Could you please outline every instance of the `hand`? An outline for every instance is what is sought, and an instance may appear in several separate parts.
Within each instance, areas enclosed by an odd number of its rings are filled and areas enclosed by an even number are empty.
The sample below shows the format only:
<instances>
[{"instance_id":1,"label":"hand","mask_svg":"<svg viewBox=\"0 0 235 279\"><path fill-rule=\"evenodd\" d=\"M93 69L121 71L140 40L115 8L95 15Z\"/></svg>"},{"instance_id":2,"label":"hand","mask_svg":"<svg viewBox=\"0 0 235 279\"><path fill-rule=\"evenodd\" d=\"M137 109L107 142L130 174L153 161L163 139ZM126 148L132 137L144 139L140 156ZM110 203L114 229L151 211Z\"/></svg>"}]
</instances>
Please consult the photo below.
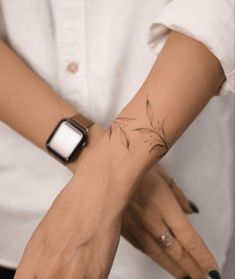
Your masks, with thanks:
<instances>
[{"instance_id":1,"label":"hand","mask_svg":"<svg viewBox=\"0 0 235 279\"><path fill-rule=\"evenodd\" d=\"M118 189L126 185L116 185L120 179L120 173L118 178L113 174L105 154L109 154L106 152L99 153L96 149L97 154L92 153L92 157L89 153L81 164L78 172L76 173L71 181L58 196L44 218L37 228L28 244L15 276L15 279L102 279L107 278L118 244L120 233L122 210L120 204L124 206L123 195L121 194L122 201L120 203L117 190L113 196L114 189Z\"/></svg>"},{"instance_id":2,"label":"hand","mask_svg":"<svg viewBox=\"0 0 235 279\"><path fill-rule=\"evenodd\" d=\"M180 215L180 219L186 220L186 229L191 231L191 237L194 238L196 234L182 212L189 214L200 213L196 205L187 199L184 194L174 182L159 165L155 165L152 171L145 176L131 201L130 206L127 208L123 222L122 231L123 236L136 247L147 254L164 267L167 271L171 273L177 278L183 278L188 274L192 276L192 278L204 278L205 274L203 270L207 271L218 268L211 254L205 246L199 250L200 254L189 268L184 267L185 263L172 254L172 248L164 251L155 243L155 239L153 244L151 235L155 236L160 234L161 226L165 215L168 216L170 210L160 212L159 206L165 202L171 205L171 199L177 207L177 210L172 217L178 219L178 215ZM94 147L105 131L105 130L95 124L90 138L93 139L90 144L90 148ZM207 265L205 262L203 269L198 266L203 263L201 259L201 253L206 255L207 261ZM141 224L132 229L133 224L129 222L134 220L142 220ZM147 242L145 249L143 248L141 243L144 243ZM82 163L82 157L78 160ZM166 199L162 199L164 193ZM190 249L187 246L185 250ZM197 273L199 277L195 277ZM198 265L197 260L199 260L199 265ZM78 162L76 167L78 167ZM159 229L157 228L159 224Z\"/></svg>"},{"instance_id":3,"label":"hand","mask_svg":"<svg viewBox=\"0 0 235 279\"><path fill-rule=\"evenodd\" d=\"M123 219L122 230L123 236L137 248L151 257L176 278L187 278L200 279L207 278L208 271L215 275L218 268L214 258L206 246L187 219L184 213L199 213L198 208L192 202L188 200L172 179L167 175L158 164L145 176L138 188L129 206L126 211ZM168 231L172 232L176 238L171 246L167 248L161 248L158 243L159 237ZM214 278L221 278L219 277L211 277Z\"/></svg>"}]
</instances>

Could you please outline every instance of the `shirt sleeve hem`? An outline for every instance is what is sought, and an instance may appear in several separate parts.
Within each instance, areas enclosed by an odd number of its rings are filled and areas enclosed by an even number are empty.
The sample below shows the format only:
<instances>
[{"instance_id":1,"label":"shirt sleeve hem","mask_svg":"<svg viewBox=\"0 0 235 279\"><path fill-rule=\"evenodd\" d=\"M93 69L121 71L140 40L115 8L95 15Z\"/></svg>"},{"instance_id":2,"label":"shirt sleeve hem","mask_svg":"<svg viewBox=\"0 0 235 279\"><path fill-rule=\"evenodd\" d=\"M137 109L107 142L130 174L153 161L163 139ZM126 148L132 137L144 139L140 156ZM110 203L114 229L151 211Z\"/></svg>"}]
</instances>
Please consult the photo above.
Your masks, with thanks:
<instances>
[{"instance_id":1,"label":"shirt sleeve hem","mask_svg":"<svg viewBox=\"0 0 235 279\"><path fill-rule=\"evenodd\" d=\"M171 30L174 30L201 42L219 59L223 68L226 78L224 83L220 90L219 95L227 95L232 93L235 94L234 81L234 64L233 67L225 65L222 58L220 57L219 52L215 50L216 49L212 47L198 34L196 34L189 29L185 28L185 26L173 24L171 23L165 22L163 20L153 23L150 28L149 33L148 40L148 44L150 48L157 57L165 44L169 36Z\"/></svg>"}]
</instances>

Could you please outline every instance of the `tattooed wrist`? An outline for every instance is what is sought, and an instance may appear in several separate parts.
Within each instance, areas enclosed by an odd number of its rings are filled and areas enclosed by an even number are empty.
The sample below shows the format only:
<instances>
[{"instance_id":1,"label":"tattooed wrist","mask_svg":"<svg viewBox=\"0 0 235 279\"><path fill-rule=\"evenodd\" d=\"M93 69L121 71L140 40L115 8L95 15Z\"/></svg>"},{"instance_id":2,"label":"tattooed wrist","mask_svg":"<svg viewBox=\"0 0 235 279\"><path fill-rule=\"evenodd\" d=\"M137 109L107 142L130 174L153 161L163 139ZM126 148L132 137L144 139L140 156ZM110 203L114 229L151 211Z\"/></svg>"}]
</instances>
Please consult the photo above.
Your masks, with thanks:
<instances>
[{"instance_id":1,"label":"tattooed wrist","mask_svg":"<svg viewBox=\"0 0 235 279\"><path fill-rule=\"evenodd\" d=\"M161 158L168 152L170 144L167 138L166 131L165 127L167 118L166 117L160 121L154 119L154 114L152 106L148 98L147 98L145 106L146 114L148 122L147 121L146 127L138 127L138 117L119 117L113 122L109 128L109 139L111 140L113 134L116 133L119 135L121 143L128 151L131 151L131 143L132 133L139 133L143 135L143 144L147 144L149 147L148 152L151 153L155 151L157 152L159 158ZM131 121L131 126L130 124Z\"/></svg>"},{"instance_id":2,"label":"tattooed wrist","mask_svg":"<svg viewBox=\"0 0 235 279\"><path fill-rule=\"evenodd\" d=\"M128 133L129 135L128 122L131 121L136 120L136 118L123 117L119 117L114 121L113 122L109 128L109 139L111 139L111 137L114 132L119 133L120 139L122 144L129 150L130 150L130 139Z\"/></svg>"}]
</instances>

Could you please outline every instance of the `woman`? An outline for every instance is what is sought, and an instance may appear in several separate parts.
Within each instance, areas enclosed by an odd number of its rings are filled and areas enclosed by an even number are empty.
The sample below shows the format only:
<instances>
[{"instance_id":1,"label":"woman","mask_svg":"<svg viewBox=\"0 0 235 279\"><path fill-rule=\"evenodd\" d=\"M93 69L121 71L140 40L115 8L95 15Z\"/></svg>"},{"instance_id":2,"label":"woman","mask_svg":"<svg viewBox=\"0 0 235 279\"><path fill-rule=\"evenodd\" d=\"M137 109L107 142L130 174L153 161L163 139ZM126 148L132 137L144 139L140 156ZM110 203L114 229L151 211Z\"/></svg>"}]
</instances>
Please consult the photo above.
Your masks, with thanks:
<instances>
[{"instance_id":1,"label":"woman","mask_svg":"<svg viewBox=\"0 0 235 279\"><path fill-rule=\"evenodd\" d=\"M30 241L15 278L78 278L106 278L112 263L119 237L121 221L125 220L123 234L133 242L143 250L162 264L177 278L204 278L207 272L213 278L220 278L215 260L183 215L171 192L160 185L172 183L162 171L148 172L155 162L160 159L207 103L218 92L226 77L226 85L230 82L233 65L228 63L231 56L226 39L231 34L229 21L232 5L229 1L219 1L212 5L214 19L206 18L202 28L195 27L195 11L207 13L208 9L190 1L172 1L160 14L158 24L152 27L150 39L156 52L162 46L169 34L168 29L159 25L161 23L188 36L173 31L155 64L143 41L146 31L156 14L166 3L155 1L119 4L115 1L100 2L68 1L23 2L2 1L4 32L11 46L29 63L32 68L69 102L65 101L25 66L5 45L1 43L1 120L43 149L49 136L61 118L71 117L79 111L97 123L108 124L115 118L109 131L104 131L97 125L92 125L88 133L89 143L75 162L67 165L76 174L59 195L38 227ZM23 166L18 175L11 173L13 186L19 178L24 183L22 197L15 196L17 189L11 187L17 206L12 206L13 212L21 210L34 215L18 224L29 226L21 232L19 246L23 244L42 214L48 207L53 198L68 178L68 174L50 161L43 155L32 151L32 159L29 145L22 141L18 149L19 139L4 126L3 131L7 141L19 154L20 161L14 166ZM9 245L3 246L2 265L12 266L19 260L11 254L7 257ZM134 273L140 270L136 267L123 273L120 269L118 276L138 278ZM11 166L17 157L13 151L10 159L4 158L5 166ZM143 235L141 227L147 228L158 241ZM181 17L182 9L191 15L189 22L184 22ZM138 185L140 187L130 204L129 212L125 210ZM42 181L45 185L44 204L37 194L42 195ZM12 223L15 228L20 214L13 214ZM222 31L210 38L209 34L217 28ZM139 89L153 63L153 67L143 86ZM10 184L10 175L5 171L3 175ZM166 196L170 206L160 202ZM161 180L154 190L153 185L157 178ZM220 21L215 24L214 15L218 14ZM49 193L51 182L51 176L55 184ZM153 216L159 210L159 217L156 221ZM149 268L148 278L155 276ZM158 202L150 203L153 196ZM37 191L33 198L32 187ZM30 201L24 197L30 193ZM227 251L224 243L222 253ZM6 191L8 199L12 196ZM137 91L135 98L128 104ZM220 38L221 45L216 44ZM52 147L50 139L47 143ZM193 37L202 43L188 37ZM121 115L116 118L121 109ZM10 231L8 226L5 233Z\"/></svg>"}]
</instances>

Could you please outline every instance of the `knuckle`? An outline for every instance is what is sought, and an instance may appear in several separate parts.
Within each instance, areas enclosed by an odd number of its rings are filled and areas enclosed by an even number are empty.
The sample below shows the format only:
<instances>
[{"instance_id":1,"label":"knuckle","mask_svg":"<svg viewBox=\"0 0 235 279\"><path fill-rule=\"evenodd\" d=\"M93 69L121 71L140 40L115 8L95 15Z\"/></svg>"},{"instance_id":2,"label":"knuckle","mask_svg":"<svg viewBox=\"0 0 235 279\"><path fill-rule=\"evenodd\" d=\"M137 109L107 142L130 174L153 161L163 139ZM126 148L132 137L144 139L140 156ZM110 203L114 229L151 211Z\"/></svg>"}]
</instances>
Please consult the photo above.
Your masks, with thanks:
<instances>
[{"instance_id":1,"label":"knuckle","mask_svg":"<svg viewBox=\"0 0 235 279\"><path fill-rule=\"evenodd\" d=\"M185 244L187 248L188 249L193 252L194 251L198 248L201 243L201 241L197 235L190 233L188 233L184 235L184 238Z\"/></svg>"},{"instance_id":2,"label":"knuckle","mask_svg":"<svg viewBox=\"0 0 235 279\"><path fill-rule=\"evenodd\" d=\"M184 258L184 254L185 254L183 249L178 242L176 242L168 248L166 250L170 255L172 257L177 261L182 261Z\"/></svg>"},{"instance_id":3,"label":"knuckle","mask_svg":"<svg viewBox=\"0 0 235 279\"><path fill-rule=\"evenodd\" d=\"M161 248L159 248L159 249L155 247L156 248L152 247L146 247L145 252L146 250L146 253L150 255L153 259L158 261L161 262L165 259L165 256Z\"/></svg>"}]
</instances>

